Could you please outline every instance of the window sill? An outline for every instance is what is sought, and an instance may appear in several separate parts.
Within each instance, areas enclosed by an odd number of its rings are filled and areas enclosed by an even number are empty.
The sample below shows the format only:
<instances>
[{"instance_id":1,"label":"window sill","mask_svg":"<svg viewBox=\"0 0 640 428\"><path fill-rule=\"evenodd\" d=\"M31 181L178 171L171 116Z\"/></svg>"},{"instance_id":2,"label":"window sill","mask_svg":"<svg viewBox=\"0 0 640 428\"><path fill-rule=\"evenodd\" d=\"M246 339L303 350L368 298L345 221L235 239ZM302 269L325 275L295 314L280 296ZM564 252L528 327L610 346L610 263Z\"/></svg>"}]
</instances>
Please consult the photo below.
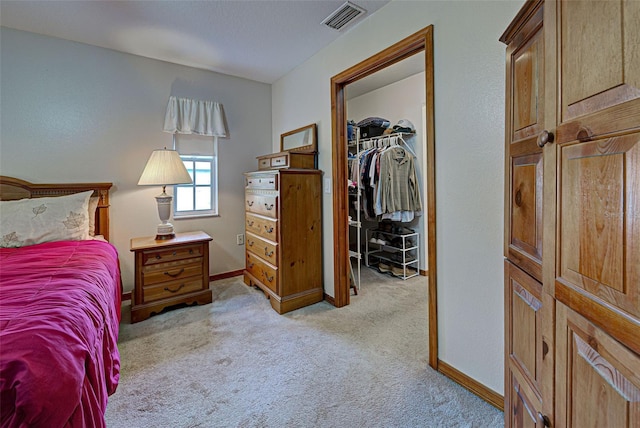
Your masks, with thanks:
<instances>
[{"instance_id":1,"label":"window sill","mask_svg":"<svg viewBox=\"0 0 640 428\"><path fill-rule=\"evenodd\" d=\"M205 214L190 214L177 216L173 215L173 220L177 221L182 220L195 219L199 218L214 217L218 217L221 215L217 214L212 214L209 213Z\"/></svg>"}]
</instances>

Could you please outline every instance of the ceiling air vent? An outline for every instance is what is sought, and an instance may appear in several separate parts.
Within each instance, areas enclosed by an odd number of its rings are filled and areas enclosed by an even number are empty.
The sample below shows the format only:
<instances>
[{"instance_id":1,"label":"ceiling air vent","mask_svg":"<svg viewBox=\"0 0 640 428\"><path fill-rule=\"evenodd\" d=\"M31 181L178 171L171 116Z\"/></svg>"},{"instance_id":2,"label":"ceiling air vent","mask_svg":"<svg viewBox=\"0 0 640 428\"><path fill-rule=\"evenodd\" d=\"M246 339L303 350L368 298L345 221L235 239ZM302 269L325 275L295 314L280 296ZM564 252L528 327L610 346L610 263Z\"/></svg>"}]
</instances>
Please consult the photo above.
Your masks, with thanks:
<instances>
[{"instance_id":1,"label":"ceiling air vent","mask_svg":"<svg viewBox=\"0 0 640 428\"><path fill-rule=\"evenodd\" d=\"M330 15L321 23L335 30L339 30L351 22L356 18L366 12L365 10L354 4L349 2L346 2Z\"/></svg>"}]
</instances>

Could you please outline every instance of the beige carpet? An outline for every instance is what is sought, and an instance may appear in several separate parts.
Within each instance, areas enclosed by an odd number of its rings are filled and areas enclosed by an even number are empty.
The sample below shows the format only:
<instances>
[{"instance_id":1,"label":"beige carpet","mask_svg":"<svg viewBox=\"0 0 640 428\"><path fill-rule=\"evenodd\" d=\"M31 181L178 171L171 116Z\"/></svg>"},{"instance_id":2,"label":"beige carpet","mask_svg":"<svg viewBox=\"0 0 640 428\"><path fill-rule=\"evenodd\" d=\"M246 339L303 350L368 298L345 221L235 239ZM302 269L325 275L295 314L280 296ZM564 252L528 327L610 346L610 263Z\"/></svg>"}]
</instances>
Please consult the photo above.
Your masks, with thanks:
<instances>
[{"instance_id":1,"label":"beige carpet","mask_svg":"<svg viewBox=\"0 0 640 428\"><path fill-rule=\"evenodd\" d=\"M427 304L426 279L418 276L405 282L363 267L363 282L359 296L352 297L350 306L338 309L324 302L283 315L277 315L260 291L246 286L239 277L211 283L215 300L212 304L173 310L133 325L129 324L126 314L120 329L121 379L117 392L110 398L106 418L109 427L467 427L498 427L503 425L501 412L428 367Z\"/></svg>"}]
</instances>

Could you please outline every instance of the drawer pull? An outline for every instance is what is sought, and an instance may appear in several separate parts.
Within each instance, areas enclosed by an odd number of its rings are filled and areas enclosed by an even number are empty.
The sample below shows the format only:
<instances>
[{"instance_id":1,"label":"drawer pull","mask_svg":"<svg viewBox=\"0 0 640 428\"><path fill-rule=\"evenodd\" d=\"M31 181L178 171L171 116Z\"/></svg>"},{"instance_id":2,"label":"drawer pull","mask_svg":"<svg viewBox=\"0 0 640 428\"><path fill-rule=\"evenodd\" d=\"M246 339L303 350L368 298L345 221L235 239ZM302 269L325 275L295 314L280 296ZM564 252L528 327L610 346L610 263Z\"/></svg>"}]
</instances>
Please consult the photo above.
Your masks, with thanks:
<instances>
[{"instance_id":1,"label":"drawer pull","mask_svg":"<svg viewBox=\"0 0 640 428\"><path fill-rule=\"evenodd\" d=\"M155 258L158 260L162 259L160 258L162 257L158 254L156 254Z\"/></svg>"},{"instance_id":2,"label":"drawer pull","mask_svg":"<svg viewBox=\"0 0 640 428\"><path fill-rule=\"evenodd\" d=\"M274 276L269 277L268 275L265 275L265 279L266 278L268 282L272 282L274 278Z\"/></svg>"},{"instance_id":3,"label":"drawer pull","mask_svg":"<svg viewBox=\"0 0 640 428\"><path fill-rule=\"evenodd\" d=\"M265 204L265 208L269 211L273 209L274 205L274 204L267 205L269 204L265 203L264 206Z\"/></svg>"},{"instance_id":4,"label":"drawer pull","mask_svg":"<svg viewBox=\"0 0 640 428\"><path fill-rule=\"evenodd\" d=\"M268 247L265 247L265 256L269 257L273 256L274 252L273 250L270 252L268 252Z\"/></svg>"},{"instance_id":5,"label":"drawer pull","mask_svg":"<svg viewBox=\"0 0 640 428\"><path fill-rule=\"evenodd\" d=\"M254 201L247 201L247 205L250 207L252 207L254 203Z\"/></svg>"},{"instance_id":6,"label":"drawer pull","mask_svg":"<svg viewBox=\"0 0 640 428\"><path fill-rule=\"evenodd\" d=\"M175 278L179 276L184 272L184 268L180 269L177 273L173 274L168 272L164 272L164 275L166 275L170 277Z\"/></svg>"},{"instance_id":7,"label":"drawer pull","mask_svg":"<svg viewBox=\"0 0 640 428\"><path fill-rule=\"evenodd\" d=\"M251 247L254 245L254 241L248 241L248 246Z\"/></svg>"},{"instance_id":8,"label":"drawer pull","mask_svg":"<svg viewBox=\"0 0 640 428\"><path fill-rule=\"evenodd\" d=\"M266 226L264 226L267 233L272 233L274 229L273 226L269 227L265 225Z\"/></svg>"},{"instance_id":9,"label":"drawer pull","mask_svg":"<svg viewBox=\"0 0 640 428\"><path fill-rule=\"evenodd\" d=\"M274 180L270 180L269 183L270 184L274 184L275 183Z\"/></svg>"},{"instance_id":10,"label":"drawer pull","mask_svg":"<svg viewBox=\"0 0 640 428\"><path fill-rule=\"evenodd\" d=\"M254 264L255 263L251 263L249 264L248 264L247 268L248 266L248 270L249 269L253 268Z\"/></svg>"},{"instance_id":11,"label":"drawer pull","mask_svg":"<svg viewBox=\"0 0 640 428\"><path fill-rule=\"evenodd\" d=\"M176 256L177 255L177 251L173 251L172 256Z\"/></svg>"},{"instance_id":12,"label":"drawer pull","mask_svg":"<svg viewBox=\"0 0 640 428\"><path fill-rule=\"evenodd\" d=\"M252 226L254 225L254 221L247 221L247 225L251 227Z\"/></svg>"},{"instance_id":13,"label":"drawer pull","mask_svg":"<svg viewBox=\"0 0 640 428\"><path fill-rule=\"evenodd\" d=\"M193 254L194 250L193 252L193 249L190 249L189 252L189 254Z\"/></svg>"},{"instance_id":14,"label":"drawer pull","mask_svg":"<svg viewBox=\"0 0 640 428\"><path fill-rule=\"evenodd\" d=\"M181 290L184 286L184 282L183 284L180 284L180 285L177 289L173 290L168 287L165 287L164 290L172 293L176 293Z\"/></svg>"}]
</instances>

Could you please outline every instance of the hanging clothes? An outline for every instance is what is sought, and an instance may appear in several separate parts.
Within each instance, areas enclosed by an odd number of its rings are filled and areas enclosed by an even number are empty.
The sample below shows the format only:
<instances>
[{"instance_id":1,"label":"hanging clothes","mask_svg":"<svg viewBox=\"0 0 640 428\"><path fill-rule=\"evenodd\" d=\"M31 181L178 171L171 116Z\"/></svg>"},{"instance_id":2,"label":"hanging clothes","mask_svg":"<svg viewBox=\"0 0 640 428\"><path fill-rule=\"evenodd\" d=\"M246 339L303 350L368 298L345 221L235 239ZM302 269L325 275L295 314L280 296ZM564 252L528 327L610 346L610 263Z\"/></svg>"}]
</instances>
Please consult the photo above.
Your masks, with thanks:
<instances>
[{"instance_id":1,"label":"hanging clothes","mask_svg":"<svg viewBox=\"0 0 640 428\"><path fill-rule=\"evenodd\" d=\"M417 215L421 214L422 206L417 175L415 165L415 155L396 143L398 139L394 137L388 137L379 140L378 144L385 146L390 143L390 147L376 147L364 149L356 155L356 159L351 166L350 176L352 180L358 182L361 195L361 208L366 219L373 220L377 217L386 218L396 221L409 222Z\"/></svg>"}]
</instances>

